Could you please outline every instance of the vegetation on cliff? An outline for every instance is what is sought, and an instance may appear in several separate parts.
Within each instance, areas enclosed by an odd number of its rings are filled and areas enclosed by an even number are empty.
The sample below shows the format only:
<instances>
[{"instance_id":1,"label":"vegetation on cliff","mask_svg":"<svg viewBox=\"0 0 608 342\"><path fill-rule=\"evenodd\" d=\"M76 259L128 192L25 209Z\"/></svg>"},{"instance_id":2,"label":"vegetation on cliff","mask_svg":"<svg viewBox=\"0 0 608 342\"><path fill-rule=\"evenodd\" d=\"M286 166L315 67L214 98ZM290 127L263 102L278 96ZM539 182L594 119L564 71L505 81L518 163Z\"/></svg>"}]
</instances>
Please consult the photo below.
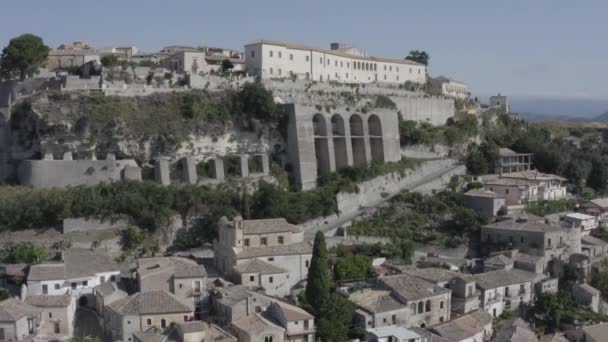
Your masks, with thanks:
<instances>
[{"instance_id":1,"label":"vegetation on cliff","mask_svg":"<svg viewBox=\"0 0 608 342\"><path fill-rule=\"evenodd\" d=\"M399 126L401 146L414 145L419 144L431 146L435 144L444 144L448 146L452 146L464 143L478 135L479 131L478 126L478 121L476 117L471 115L461 121L448 120L445 126L434 126L425 122L419 122L408 120L403 120L401 116L398 118L400 119Z\"/></svg>"}]
</instances>

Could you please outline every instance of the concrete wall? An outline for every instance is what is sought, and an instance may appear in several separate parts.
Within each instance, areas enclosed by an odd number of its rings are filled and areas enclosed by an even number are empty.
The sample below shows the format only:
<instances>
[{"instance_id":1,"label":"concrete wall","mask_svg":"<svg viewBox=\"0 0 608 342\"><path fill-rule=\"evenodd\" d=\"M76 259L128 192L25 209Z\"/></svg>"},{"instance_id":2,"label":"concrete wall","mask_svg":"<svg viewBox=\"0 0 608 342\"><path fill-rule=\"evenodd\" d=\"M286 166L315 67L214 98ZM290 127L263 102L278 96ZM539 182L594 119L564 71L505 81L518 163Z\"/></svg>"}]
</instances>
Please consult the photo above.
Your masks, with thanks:
<instances>
[{"instance_id":1,"label":"concrete wall","mask_svg":"<svg viewBox=\"0 0 608 342\"><path fill-rule=\"evenodd\" d=\"M25 160L20 163L18 170L18 178L21 185L46 188L55 187L62 187L82 185L93 185L105 182L118 181L122 179L122 171L126 166L138 167L134 160Z\"/></svg>"},{"instance_id":2,"label":"concrete wall","mask_svg":"<svg viewBox=\"0 0 608 342\"><path fill-rule=\"evenodd\" d=\"M420 122L426 122L432 125L444 125L449 118L454 116L455 112L454 101L453 99L417 97L406 97L408 98L390 96L391 98L401 113L403 120L410 120Z\"/></svg>"}]
</instances>

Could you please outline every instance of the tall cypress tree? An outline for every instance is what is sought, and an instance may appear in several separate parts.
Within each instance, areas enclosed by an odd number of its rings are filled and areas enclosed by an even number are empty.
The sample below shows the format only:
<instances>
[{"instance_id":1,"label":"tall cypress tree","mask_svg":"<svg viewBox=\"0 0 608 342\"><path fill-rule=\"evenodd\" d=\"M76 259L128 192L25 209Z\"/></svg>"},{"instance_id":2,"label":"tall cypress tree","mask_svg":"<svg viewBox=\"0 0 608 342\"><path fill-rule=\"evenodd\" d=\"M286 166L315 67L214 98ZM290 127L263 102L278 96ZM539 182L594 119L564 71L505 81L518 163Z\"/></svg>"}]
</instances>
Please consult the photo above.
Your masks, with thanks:
<instances>
[{"instance_id":1,"label":"tall cypress tree","mask_svg":"<svg viewBox=\"0 0 608 342\"><path fill-rule=\"evenodd\" d=\"M324 235L320 230L316 234L314 241L313 253L307 278L307 285L305 291L305 297L307 302L313 310L315 315L318 315L323 312L328 306L330 302L330 291L331 283L329 275L328 260L328 255Z\"/></svg>"}]
</instances>

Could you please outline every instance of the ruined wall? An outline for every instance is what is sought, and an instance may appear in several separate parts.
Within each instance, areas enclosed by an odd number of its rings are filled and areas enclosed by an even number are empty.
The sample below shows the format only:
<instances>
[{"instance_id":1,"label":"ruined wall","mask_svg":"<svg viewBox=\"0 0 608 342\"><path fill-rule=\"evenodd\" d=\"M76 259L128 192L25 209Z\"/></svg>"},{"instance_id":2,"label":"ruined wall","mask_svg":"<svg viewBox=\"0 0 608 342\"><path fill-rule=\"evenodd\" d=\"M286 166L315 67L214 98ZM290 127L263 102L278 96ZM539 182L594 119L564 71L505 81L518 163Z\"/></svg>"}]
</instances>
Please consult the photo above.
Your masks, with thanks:
<instances>
[{"instance_id":1,"label":"ruined wall","mask_svg":"<svg viewBox=\"0 0 608 342\"><path fill-rule=\"evenodd\" d=\"M419 122L427 122L433 125L444 125L449 118L454 116L455 113L454 100L450 99L427 97L414 97L402 98L392 96L391 98L396 105L404 120L411 120Z\"/></svg>"},{"instance_id":2,"label":"ruined wall","mask_svg":"<svg viewBox=\"0 0 608 342\"><path fill-rule=\"evenodd\" d=\"M133 160L25 160L20 163L18 170L18 178L21 185L46 188L55 187L61 187L83 185L93 185L105 182L117 181L123 179L123 171L127 166L134 167L138 167L137 163Z\"/></svg>"}]
</instances>

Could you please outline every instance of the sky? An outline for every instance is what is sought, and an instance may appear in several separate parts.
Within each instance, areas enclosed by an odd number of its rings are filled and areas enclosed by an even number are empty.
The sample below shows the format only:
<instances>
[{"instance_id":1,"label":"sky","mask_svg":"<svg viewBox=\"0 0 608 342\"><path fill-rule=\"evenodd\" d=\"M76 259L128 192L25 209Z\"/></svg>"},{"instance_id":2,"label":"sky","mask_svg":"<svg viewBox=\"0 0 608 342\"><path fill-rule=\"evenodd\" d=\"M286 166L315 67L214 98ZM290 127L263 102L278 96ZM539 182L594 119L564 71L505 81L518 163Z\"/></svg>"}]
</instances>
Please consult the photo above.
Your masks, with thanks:
<instances>
[{"instance_id":1,"label":"sky","mask_svg":"<svg viewBox=\"0 0 608 342\"><path fill-rule=\"evenodd\" d=\"M326 47L334 41L347 43L376 56L402 58L414 49L427 51L430 55L429 73L434 76L443 75L466 82L474 95L485 96L498 92L520 98L533 97L608 100L607 36L608 30L608 1L516 0L425 0L421 1L397 0L241 0L219 1L191 0L120 0L87 1L79 0L20 0L3 3L0 12L0 46L5 46L11 38L23 33L31 33L41 36L49 47L55 47L64 42L84 40L95 46L134 45L147 52L157 51L164 46L176 44L220 46L242 50L244 44L262 38Z\"/></svg>"}]
</instances>

